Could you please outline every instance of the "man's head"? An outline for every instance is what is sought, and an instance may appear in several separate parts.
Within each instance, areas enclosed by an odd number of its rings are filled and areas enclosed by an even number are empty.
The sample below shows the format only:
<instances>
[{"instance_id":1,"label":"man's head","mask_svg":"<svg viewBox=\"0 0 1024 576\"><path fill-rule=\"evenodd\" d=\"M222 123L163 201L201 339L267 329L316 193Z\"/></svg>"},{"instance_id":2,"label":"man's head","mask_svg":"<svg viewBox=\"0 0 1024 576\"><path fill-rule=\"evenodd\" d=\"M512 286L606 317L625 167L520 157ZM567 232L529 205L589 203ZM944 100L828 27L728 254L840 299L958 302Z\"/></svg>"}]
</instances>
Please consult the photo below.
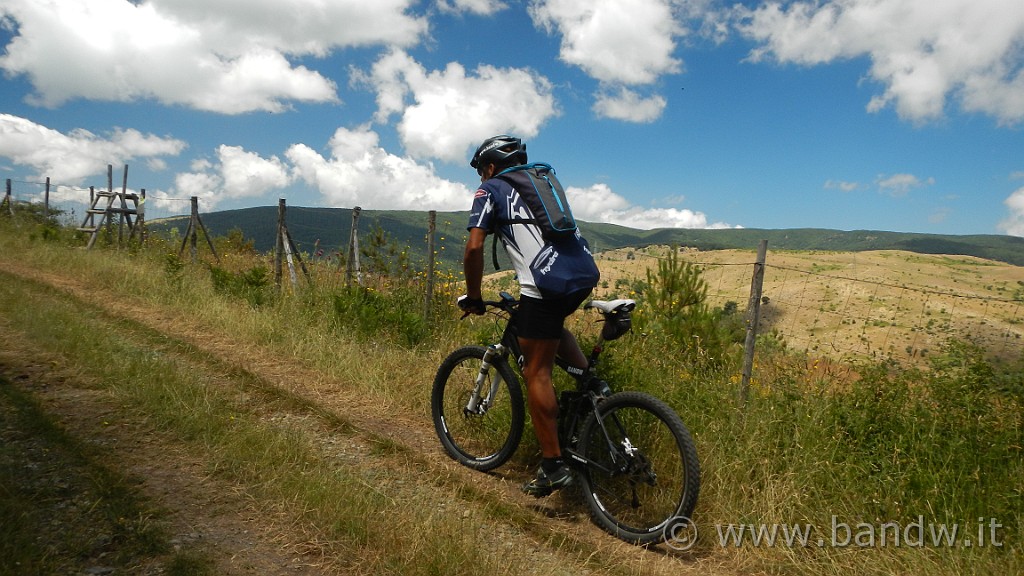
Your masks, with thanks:
<instances>
[{"instance_id":1,"label":"man's head","mask_svg":"<svg viewBox=\"0 0 1024 576\"><path fill-rule=\"evenodd\" d=\"M499 135L487 139L479 146L470 163L471 167L475 169L483 177L486 173L490 176L504 168L527 163L528 159L525 144L518 138L507 135Z\"/></svg>"}]
</instances>

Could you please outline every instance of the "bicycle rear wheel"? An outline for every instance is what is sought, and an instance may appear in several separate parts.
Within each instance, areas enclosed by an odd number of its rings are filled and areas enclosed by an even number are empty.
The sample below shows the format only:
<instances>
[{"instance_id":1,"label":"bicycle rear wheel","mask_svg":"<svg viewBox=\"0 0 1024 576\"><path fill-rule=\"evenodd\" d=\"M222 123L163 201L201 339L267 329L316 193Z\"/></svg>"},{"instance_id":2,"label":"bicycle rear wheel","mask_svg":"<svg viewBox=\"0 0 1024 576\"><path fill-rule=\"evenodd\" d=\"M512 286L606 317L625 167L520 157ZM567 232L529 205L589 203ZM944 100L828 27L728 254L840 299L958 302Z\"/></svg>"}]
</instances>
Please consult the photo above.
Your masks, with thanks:
<instances>
[{"instance_id":1,"label":"bicycle rear wheel","mask_svg":"<svg viewBox=\"0 0 1024 576\"><path fill-rule=\"evenodd\" d=\"M465 466L482 471L491 470L503 464L513 455L521 440L525 419L525 411L521 388L515 374L503 358L494 359L478 391L477 382L486 348L479 346L466 346L453 352L440 365L433 384L431 400L432 416L436 432L446 452L454 459Z\"/></svg>"},{"instance_id":2,"label":"bicycle rear wheel","mask_svg":"<svg viewBox=\"0 0 1024 576\"><path fill-rule=\"evenodd\" d=\"M595 522L614 536L634 544L649 544L664 541L666 529L689 518L696 504L700 486L700 473L695 446L687 429L677 414L665 403L645 393L620 391L599 404L597 414L590 414L583 425L576 451L592 463L582 468L581 481L584 494Z\"/></svg>"}]
</instances>

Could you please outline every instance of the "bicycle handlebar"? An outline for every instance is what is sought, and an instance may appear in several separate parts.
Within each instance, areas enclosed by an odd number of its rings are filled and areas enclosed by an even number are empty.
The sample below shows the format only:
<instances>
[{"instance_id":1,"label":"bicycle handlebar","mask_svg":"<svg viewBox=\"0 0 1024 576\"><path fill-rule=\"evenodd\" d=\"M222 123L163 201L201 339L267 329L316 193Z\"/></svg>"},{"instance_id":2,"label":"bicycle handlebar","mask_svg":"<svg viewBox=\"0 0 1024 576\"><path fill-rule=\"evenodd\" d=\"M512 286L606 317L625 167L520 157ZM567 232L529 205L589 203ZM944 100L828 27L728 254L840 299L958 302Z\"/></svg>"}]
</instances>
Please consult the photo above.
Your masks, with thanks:
<instances>
[{"instance_id":1,"label":"bicycle handlebar","mask_svg":"<svg viewBox=\"0 0 1024 576\"><path fill-rule=\"evenodd\" d=\"M636 308L636 301L631 299L616 299L611 301L595 300L588 301L583 309L596 309L607 319L609 316L621 313L627 314ZM519 301L509 293L503 291L499 293L501 300L483 300L479 302L483 306L485 313L488 308L497 308L505 312L512 312L519 303ZM463 308L465 312L461 318L465 318L469 316L471 312ZM459 305L462 309L462 302L467 298L463 296L459 298Z\"/></svg>"},{"instance_id":2,"label":"bicycle handlebar","mask_svg":"<svg viewBox=\"0 0 1024 576\"><path fill-rule=\"evenodd\" d=\"M468 302L468 297L464 295L459 297L457 301L458 307L464 311L464 313L461 318L463 319L474 313L468 309L466 305L481 306L485 313L488 308L498 308L506 312L511 312L518 302L515 298L506 292L500 292L501 300L494 301L490 300L484 300Z\"/></svg>"}]
</instances>

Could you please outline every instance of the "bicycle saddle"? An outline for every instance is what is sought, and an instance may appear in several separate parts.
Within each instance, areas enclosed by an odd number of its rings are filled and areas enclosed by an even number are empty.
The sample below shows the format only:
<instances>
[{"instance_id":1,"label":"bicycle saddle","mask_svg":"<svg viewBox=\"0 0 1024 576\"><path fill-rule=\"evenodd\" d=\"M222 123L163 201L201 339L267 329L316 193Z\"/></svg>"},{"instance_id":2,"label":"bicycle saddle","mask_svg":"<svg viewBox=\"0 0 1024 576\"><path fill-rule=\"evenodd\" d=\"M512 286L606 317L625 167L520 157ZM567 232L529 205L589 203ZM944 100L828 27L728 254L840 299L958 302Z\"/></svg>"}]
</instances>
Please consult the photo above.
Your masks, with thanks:
<instances>
[{"instance_id":1,"label":"bicycle saddle","mask_svg":"<svg viewBox=\"0 0 1024 576\"><path fill-rule=\"evenodd\" d=\"M596 300L592 300L585 305L585 308L595 308L605 314L609 314L615 312L627 312L631 311L635 308L636 304L635 300L631 299L616 299L610 301Z\"/></svg>"}]
</instances>

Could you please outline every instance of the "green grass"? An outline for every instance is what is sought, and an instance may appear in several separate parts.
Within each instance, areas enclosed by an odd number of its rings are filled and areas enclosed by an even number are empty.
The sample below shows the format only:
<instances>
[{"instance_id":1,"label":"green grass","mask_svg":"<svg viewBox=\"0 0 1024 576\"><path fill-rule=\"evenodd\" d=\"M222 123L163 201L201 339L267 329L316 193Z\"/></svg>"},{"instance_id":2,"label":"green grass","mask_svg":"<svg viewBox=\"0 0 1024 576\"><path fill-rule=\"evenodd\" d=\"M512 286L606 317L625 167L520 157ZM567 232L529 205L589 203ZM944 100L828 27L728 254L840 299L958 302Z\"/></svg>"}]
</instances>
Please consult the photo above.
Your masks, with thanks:
<instances>
[{"instance_id":1,"label":"green grass","mask_svg":"<svg viewBox=\"0 0 1024 576\"><path fill-rule=\"evenodd\" d=\"M428 425L428 386L441 359L458 345L476 342L495 328L486 318L460 323L440 308L426 328L416 316L415 283L397 283L354 294L341 288L330 270L314 268L314 286L256 299L248 289L219 289L206 267L168 260L158 244L142 252L79 251L50 240L29 240L8 230L0 234L0 257L54 273L72 270L104 294L114 293L165 310L169 318L187 317L219 339L227 336L259 363L261 354L303 364L324 381L310 384L311 396L296 395L237 365L228 365L197 347L107 311L107 302L86 302L0 272L0 316L40 347L59 353L125 403L200 452L213 473L244 488L320 540L331 542L338 557L357 557L378 571L423 574L530 570L531 561L510 551L480 556L479 549L506 551L499 543L476 541L475 534L494 534L499 525L544 541L543 559L593 557L598 570L630 572L630 568L573 540L530 531L535 512L494 501L487 476L476 487L442 477L405 481L423 471L423 461L402 447L367 435L315 400L337 394L357 395ZM1024 507L1020 479L1024 475L1021 367L991 365L980 351L956 341L928 355L934 364L928 372L901 369L884 364L859 366L856 382L815 370L812 358L790 356L777 347L760 346L749 401L741 403L735 365L702 369L681 361L671 338L634 333L608 345L605 368L617 387L646 390L664 399L678 411L697 440L704 480L695 520L702 533L694 559L737 573L824 574L1009 574L1024 571L1020 529ZM979 519L998 521L1002 546L754 546L720 546L715 526L773 523L814 525L828 539L832 524L909 527L920 519L929 524L957 524L976 536ZM365 458L350 466L324 452L324 437L357 439L366 449ZM312 418L313 429L268 423L267 414ZM238 273L254 269L254 261L226 254L223 268ZM445 513L437 493L453 496L469 515ZM530 463L535 449L528 431L516 463ZM575 319L587 342L595 330L590 317ZM393 546L397 534L421 535L408 546ZM374 324L375 313L389 320Z\"/></svg>"},{"instance_id":2,"label":"green grass","mask_svg":"<svg viewBox=\"0 0 1024 576\"><path fill-rule=\"evenodd\" d=\"M68 434L31 395L20 391L4 378L0 378L0 418L4 439L0 447L0 526L0 575L76 573L84 568L113 564L123 566L137 565L153 558L163 558L168 567L184 562L183 554L172 551L163 521L163 512L138 491L136 481L121 472L109 454ZM193 566L208 560L202 551L187 550ZM191 569L186 573L198 575L212 573Z\"/></svg>"},{"instance_id":3,"label":"green grass","mask_svg":"<svg viewBox=\"0 0 1024 576\"><path fill-rule=\"evenodd\" d=\"M883 365L861 367L860 379L854 383L812 379L806 366L791 357L762 353L760 376L747 403L740 402L738 379L714 373L679 373L674 383L657 376L673 369L671 359L642 365L642 358L669 356L650 350L617 361L623 374L632 374L634 382L654 383L650 391L668 398L681 414L697 440L703 467L703 487L696 521L705 531L699 547L706 553L743 553L742 562L751 570L790 574L922 574L945 573L1001 574L1021 571L1021 539L1024 426L1020 371L994 372L979 349L953 342L933 359L936 365L931 372L893 370ZM956 546L896 546L890 536L888 544L831 546L832 525L871 525L877 537L886 523L902 530L922 520L926 528L958 525L962 535ZM811 524L825 540L823 547L754 546L748 541L741 549L721 548L715 528L743 524ZM988 537L988 523L997 522L999 547ZM980 548L977 533L983 523L989 545Z\"/></svg>"},{"instance_id":4,"label":"green grass","mask_svg":"<svg viewBox=\"0 0 1024 576\"><path fill-rule=\"evenodd\" d=\"M525 555L499 541L489 513L441 505L452 490L443 478L423 484L407 480L421 472L414 455L384 438L352 437L342 418L267 384L238 366L224 365L193 350L189 344L156 333L142 325L107 313L103 302L83 302L51 288L0 273L0 315L30 341L51 353L58 354L113 395L121 403L142 414L157 428L172 434L208 463L209 472L226 482L237 484L254 498L266 503L270 512L323 546L334 562L366 570L410 574L447 574L529 570L535 553ZM353 463L340 462L322 443L323 435L349 439L361 453ZM275 423L267 414L313 420L313 427ZM219 301L199 314L214 315L219 307L234 308L231 302ZM274 343L290 348L290 333L286 330ZM254 334L247 319L238 333L247 336ZM124 287L125 277L105 276ZM158 299L169 296L155 289L149 293ZM408 382L391 379L391 386L407 386ZM493 551L480 556L481 544ZM377 362L363 362L360 371ZM412 544L404 535L417 535ZM398 362L397 354L385 363ZM410 507L409 502L427 503Z\"/></svg>"}]
</instances>

